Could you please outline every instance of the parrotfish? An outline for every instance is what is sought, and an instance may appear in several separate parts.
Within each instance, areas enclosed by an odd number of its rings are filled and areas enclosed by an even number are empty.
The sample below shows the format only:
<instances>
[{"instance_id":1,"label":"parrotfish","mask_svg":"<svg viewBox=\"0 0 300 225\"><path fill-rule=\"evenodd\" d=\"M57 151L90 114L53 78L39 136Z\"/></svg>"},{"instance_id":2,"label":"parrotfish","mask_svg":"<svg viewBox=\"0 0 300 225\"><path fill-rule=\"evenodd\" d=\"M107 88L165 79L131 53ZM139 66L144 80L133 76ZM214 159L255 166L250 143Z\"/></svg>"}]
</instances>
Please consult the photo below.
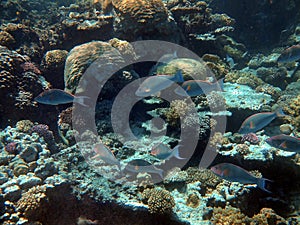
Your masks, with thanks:
<instances>
[{"instance_id":1,"label":"parrotfish","mask_svg":"<svg viewBox=\"0 0 300 225\"><path fill-rule=\"evenodd\" d=\"M120 171L121 171L121 168L120 161L116 159L116 158L109 148L102 143L99 143L95 144L93 149L96 154L96 155L92 157L92 159L96 159L98 157L108 164L113 165L117 165Z\"/></svg>"},{"instance_id":2,"label":"parrotfish","mask_svg":"<svg viewBox=\"0 0 300 225\"><path fill-rule=\"evenodd\" d=\"M86 106L87 106L84 102L85 99L90 98L86 96L75 96L69 93L59 89L50 89L41 93L34 99L35 101L43 104L52 105L57 105L71 103L75 102L81 105Z\"/></svg>"},{"instance_id":3,"label":"parrotfish","mask_svg":"<svg viewBox=\"0 0 300 225\"><path fill-rule=\"evenodd\" d=\"M184 81L183 78L182 74L180 70L178 70L175 75L171 76L172 75L161 75L151 76L143 81L137 91L135 92L136 96L142 97L146 97L152 95L161 91L171 86L174 82L177 83L181 83Z\"/></svg>"},{"instance_id":4,"label":"parrotfish","mask_svg":"<svg viewBox=\"0 0 300 225\"><path fill-rule=\"evenodd\" d=\"M240 167L230 163L221 163L211 167L212 172L223 179L227 180L231 182L238 182L244 184L257 184L258 187L263 190L270 193L270 191L266 188L267 182L273 182L269 180L264 178L258 178L253 175L246 170Z\"/></svg>"},{"instance_id":5,"label":"parrotfish","mask_svg":"<svg viewBox=\"0 0 300 225\"><path fill-rule=\"evenodd\" d=\"M181 86L181 87L182 88L178 87L175 89L175 93L181 96L192 96L190 97L197 96L203 94L207 94L213 91L223 91L223 80L225 79L220 79L220 80L214 83L202 80L189 80L184 82Z\"/></svg>"},{"instance_id":6,"label":"parrotfish","mask_svg":"<svg viewBox=\"0 0 300 225\"><path fill-rule=\"evenodd\" d=\"M142 159L136 159L131 161L126 165L125 170L136 173L144 172L145 173L153 173L158 174L163 180L163 170L156 167L147 161L146 161Z\"/></svg>"},{"instance_id":7,"label":"parrotfish","mask_svg":"<svg viewBox=\"0 0 300 225\"><path fill-rule=\"evenodd\" d=\"M259 113L252 115L245 119L245 120L242 124L238 132L239 133L241 134L254 133L259 130L265 127L266 126L270 123L277 117L285 116L285 115L282 110L283 109L279 109L274 112L267 112Z\"/></svg>"},{"instance_id":8,"label":"parrotfish","mask_svg":"<svg viewBox=\"0 0 300 225\"><path fill-rule=\"evenodd\" d=\"M284 50L279 57L278 56L277 62L281 63L285 63L294 62L300 59L300 44L296 45L294 45Z\"/></svg>"},{"instance_id":9,"label":"parrotfish","mask_svg":"<svg viewBox=\"0 0 300 225\"><path fill-rule=\"evenodd\" d=\"M300 139L298 138L283 134L279 135L277 135L266 139L266 142L273 147L286 151L299 153L300 151Z\"/></svg>"},{"instance_id":10,"label":"parrotfish","mask_svg":"<svg viewBox=\"0 0 300 225\"><path fill-rule=\"evenodd\" d=\"M173 54L166 54L159 58L159 59L156 64L152 67L149 73L150 75L154 74L157 70L157 68L163 65L167 64L174 59L178 58L177 54L177 50L176 52L175 50Z\"/></svg>"},{"instance_id":11,"label":"parrotfish","mask_svg":"<svg viewBox=\"0 0 300 225\"><path fill-rule=\"evenodd\" d=\"M177 158L178 159L186 159L179 156L179 149L180 145L175 146L173 149L171 149L166 145L162 143L158 143L160 144L155 145L152 149L150 153L153 155L157 158L163 160L167 160L173 157Z\"/></svg>"}]
</instances>

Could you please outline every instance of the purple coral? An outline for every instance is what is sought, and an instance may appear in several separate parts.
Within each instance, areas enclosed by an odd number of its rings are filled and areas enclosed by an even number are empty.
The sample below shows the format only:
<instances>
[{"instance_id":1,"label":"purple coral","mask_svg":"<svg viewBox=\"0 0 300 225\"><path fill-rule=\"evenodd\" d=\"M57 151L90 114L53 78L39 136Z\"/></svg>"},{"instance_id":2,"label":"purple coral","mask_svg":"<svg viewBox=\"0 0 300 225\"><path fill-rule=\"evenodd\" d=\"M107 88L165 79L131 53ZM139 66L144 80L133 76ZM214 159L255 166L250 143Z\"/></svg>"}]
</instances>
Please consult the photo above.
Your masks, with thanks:
<instances>
[{"instance_id":1,"label":"purple coral","mask_svg":"<svg viewBox=\"0 0 300 225\"><path fill-rule=\"evenodd\" d=\"M17 154L19 149L18 148L18 143L14 142L12 142L8 143L5 147L5 149L8 153L13 154Z\"/></svg>"},{"instance_id":2,"label":"purple coral","mask_svg":"<svg viewBox=\"0 0 300 225\"><path fill-rule=\"evenodd\" d=\"M256 134L254 133L247 133L249 134L244 134L241 140L242 144L243 143L247 141L252 144L257 144L261 141L260 140Z\"/></svg>"},{"instance_id":3,"label":"purple coral","mask_svg":"<svg viewBox=\"0 0 300 225\"><path fill-rule=\"evenodd\" d=\"M46 142L52 142L54 139L53 132L49 130L49 129L48 125L42 124L37 124L39 125L34 125L30 130L31 135L33 133L37 133L38 135L43 137Z\"/></svg>"},{"instance_id":4,"label":"purple coral","mask_svg":"<svg viewBox=\"0 0 300 225\"><path fill-rule=\"evenodd\" d=\"M41 75L41 72L35 64L31 62L26 62L22 64L21 65L21 66L25 73L26 72L32 72L38 75Z\"/></svg>"}]
</instances>

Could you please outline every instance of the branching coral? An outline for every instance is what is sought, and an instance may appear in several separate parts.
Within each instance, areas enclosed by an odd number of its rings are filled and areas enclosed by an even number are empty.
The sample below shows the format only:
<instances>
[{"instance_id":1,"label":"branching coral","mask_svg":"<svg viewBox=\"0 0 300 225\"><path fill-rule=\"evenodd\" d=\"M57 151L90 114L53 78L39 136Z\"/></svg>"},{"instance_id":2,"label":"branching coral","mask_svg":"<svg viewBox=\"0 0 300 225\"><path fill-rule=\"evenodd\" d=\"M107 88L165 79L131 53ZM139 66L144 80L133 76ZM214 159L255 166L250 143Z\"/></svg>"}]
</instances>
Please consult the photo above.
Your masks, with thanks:
<instances>
[{"instance_id":1,"label":"branching coral","mask_svg":"<svg viewBox=\"0 0 300 225\"><path fill-rule=\"evenodd\" d=\"M172 196L169 191L163 189L157 188L153 189L145 189L142 194L143 203L144 202L148 205L150 214L151 213L160 214L172 213L172 209L175 205L175 202L173 197Z\"/></svg>"}]
</instances>

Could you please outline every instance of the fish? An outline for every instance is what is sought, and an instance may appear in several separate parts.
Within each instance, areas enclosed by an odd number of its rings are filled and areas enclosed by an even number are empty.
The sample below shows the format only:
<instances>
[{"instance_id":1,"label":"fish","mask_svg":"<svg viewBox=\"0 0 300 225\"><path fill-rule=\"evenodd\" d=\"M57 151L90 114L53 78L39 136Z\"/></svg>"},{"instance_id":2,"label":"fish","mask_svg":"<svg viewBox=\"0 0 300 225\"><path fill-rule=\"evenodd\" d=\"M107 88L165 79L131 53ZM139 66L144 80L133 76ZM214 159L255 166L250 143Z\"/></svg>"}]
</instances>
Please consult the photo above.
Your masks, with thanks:
<instances>
[{"instance_id":1,"label":"fish","mask_svg":"<svg viewBox=\"0 0 300 225\"><path fill-rule=\"evenodd\" d=\"M80 216L77 220L77 225L95 225L99 224L99 221L97 220L92 220L88 219L84 216Z\"/></svg>"},{"instance_id":2,"label":"fish","mask_svg":"<svg viewBox=\"0 0 300 225\"><path fill-rule=\"evenodd\" d=\"M264 178L260 178L256 177L250 173L246 170L240 167L230 163L221 163L211 167L211 171L215 174L223 179L224 179L231 182L238 182L244 184L257 184L258 187L263 190L269 193L272 193L266 187L268 182L272 182L273 181Z\"/></svg>"},{"instance_id":3,"label":"fish","mask_svg":"<svg viewBox=\"0 0 300 225\"><path fill-rule=\"evenodd\" d=\"M150 154L154 156L159 159L164 160L168 160L173 157L177 158L178 159L186 159L179 156L179 149L180 145L175 146L173 149L171 149L166 145L162 143L158 143L160 144L155 145L151 150Z\"/></svg>"},{"instance_id":4,"label":"fish","mask_svg":"<svg viewBox=\"0 0 300 225\"><path fill-rule=\"evenodd\" d=\"M223 85L224 77L216 82L214 82L214 83L202 80L189 80L184 82L181 86L182 87L178 87L175 89L175 93L181 96L192 96L190 97L197 96L203 94L207 94L213 91L224 91Z\"/></svg>"},{"instance_id":5,"label":"fish","mask_svg":"<svg viewBox=\"0 0 300 225\"><path fill-rule=\"evenodd\" d=\"M69 93L59 89L50 89L41 93L36 97L34 99L36 102L48 105L57 105L71 103L75 102L83 106L89 106L84 103L85 98L86 99L90 97L84 96L75 96Z\"/></svg>"},{"instance_id":6,"label":"fish","mask_svg":"<svg viewBox=\"0 0 300 225\"><path fill-rule=\"evenodd\" d=\"M129 162L128 163L125 167L125 170L136 173L144 172L145 173L153 173L158 174L163 180L163 170L156 167L147 161L142 159L136 159Z\"/></svg>"},{"instance_id":7,"label":"fish","mask_svg":"<svg viewBox=\"0 0 300 225\"><path fill-rule=\"evenodd\" d=\"M283 51L277 59L277 62L280 63L286 63L298 61L300 58L300 44L298 44L287 48Z\"/></svg>"},{"instance_id":8,"label":"fish","mask_svg":"<svg viewBox=\"0 0 300 225\"><path fill-rule=\"evenodd\" d=\"M236 63L235 63L233 58L227 54L226 55L226 61L230 67L231 69L235 67L236 65Z\"/></svg>"},{"instance_id":9,"label":"fish","mask_svg":"<svg viewBox=\"0 0 300 225\"><path fill-rule=\"evenodd\" d=\"M135 93L136 96L143 97L147 97L154 94L159 92L171 86L174 82L179 83L180 83L184 82L183 77L181 70L178 70L175 75L171 76L172 75L161 75L151 76L143 81L136 92Z\"/></svg>"},{"instance_id":10,"label":"fish","mask_svg":"<svg viewBox=\"0 0 300 225\"><path fill-rule=\"evenodd\" d=\"M283 112L281 108L273 112L265 112L259 113L252 115L245 119L245 120L242 124L238 132L239 133L241 134L254 133L259 130L260 130L269 124L277 117L287 116L283 113Z\"/></svg>"},{"instance_id":11,"label":"fish","mask_svg":"<svg viewBox=\"0 0 300 225\"><path fill-rule=\"evenodd\" d=\"M171 54L166 54L159 58L159 59L155 65L150 69L149 75L152 75L156 73L158 67L163 66L161 65L165 65L167 64L174 59L177 59L178 58L177 53L177 51L175 51Z\"/></svg>"},{"instance_id":12,"label":"fish","mask_svg":"<svg viewBox=\"0 0 300 225\"><path fill-rule=\"evenodd\" d=\"M283 134L281 134L279 135L273 136L267 139L266 140L266 141L270 146L286 151L300 153L300 139L298 138Z\"/></svg>"},{"instance_id":13,"label":"fish","mask_svg":"<svg viewBox=\"0 0 300 225\"><path fill-rule=\"evenodd\" d=\"M98 157L102 159L102 160L108 164L113 165L119 166L118 167L121 172L121 168L120 161L116 159L116 158L110 149L102 143L98 143L94 145L93 149L96 154L96 155L91 158L94 159Z\"/></svg>"}]
</instances>

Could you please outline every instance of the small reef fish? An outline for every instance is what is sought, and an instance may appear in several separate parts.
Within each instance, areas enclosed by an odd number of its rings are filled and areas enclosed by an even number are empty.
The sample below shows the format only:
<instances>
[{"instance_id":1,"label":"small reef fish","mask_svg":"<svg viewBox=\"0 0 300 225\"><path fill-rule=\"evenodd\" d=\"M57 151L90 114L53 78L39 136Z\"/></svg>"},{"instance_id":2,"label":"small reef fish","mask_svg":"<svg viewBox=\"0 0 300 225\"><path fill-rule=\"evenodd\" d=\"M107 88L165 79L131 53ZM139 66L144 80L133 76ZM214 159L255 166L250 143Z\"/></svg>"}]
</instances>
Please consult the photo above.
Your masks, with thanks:
<instances>
[{"instance_id":1,"label":"small reef fish","mask_svg":"<svg viewBox=\"0 0 300 225\"><path fill-rule=\"evenodd\" d=\"M143 97L147 97L165 89L169 87L175 82L181 83L184 81L182 73L179 69L174 76L166 75L160 75L152 76L144 80L141 84L136 92L135 91L136 96Z\"/></svg>"},{"instance_id":2,"label":"small reef fish","mask_svg":"<svg viewBox=\"0 0 300 225\"><path fill-rule=\"evenodd\" d=\"M226 55L226 61L230 67L231 69L235 67L236 65L233 58L227 54Z\"/></svg>"},{"instance_id":3,"label":"small reef fish","mask_svg":"<svg viewBox=\"0 0 300 225\"><path fill-rule=\"evenodd\" d=\"M98 144L95 144L93 149L96 154L96 155L92 157L94 159L98 157L99 157L108 164L113 165L117 165L120 171L121 171L121 166L119 160L117 160L113 153L111 151L108 147L101 143L96 143Z\"/></svg>"},{"instance_id":4,"label":"small reef fish","mask_svg":"<svg viewBox=\"0 0 300 225\"><path fill-rule=\"evenodd\" d=\"M284 50L278 58L277 61L279 63L285 63L294 62L300 59L300 44L296 45L294 45Z\"/></svg>"},{"instance_id":5,"label":"small reef fish","mask_svg":"<svg viewBox=\"0 0 300 225\"><path fill-rule=\"evenodd\" d=\"M298 138L283 134L280 134L266 139L266 142L273 147L280 149L285 151L294 152L300 153L300 139Z\"/></svg>"},{"instance_id":6,"label":"small reef fish","mask_svg":"<svg viewBox=\"0 0 300 225\"><path fill-rule=\"evenodd\" d=\"M285 115L282 110L283 109L279 109L274 112L267 112L259 113L252 115L245 119L245 120L242 124L238 132L239 133L241 134L254 133L259 130L260 130L266 126L270 123L277 117L285 116Z\"/></svg>"},{"instance_id":7,"label":"small reef fish","mask_svg":"<svg viewBox=\"0 0 300 225\"><path fill-rule=\"evenodd\" d=\"M180 145L175 146L173 149L171 149L166 145L162 143L158 143L160 144L155 145L152 149L150 153L157 158L163 160L167 160L173 157L177 158L178 159L186 159L179 156L179 149Z\"/></svg>"},{"instance_id":8,"label":"small reef fish","mask_svg":"<svg viewBox=\"0 0 300 225\"><path fill-rule=\"evenodd\" d=\"M41 93L36 97L34 99L36 102L49 105L57 105L70 103L75 102L83 106L87 106L84 102L85 99L90 98L86 96L75 96L69 93L59 89L50 89Z\"/></svg>"},{"instance_id":9,"label":"small reef fish","mask_svg":"<svg viewBox=\"0 0 300 225\"><path fill-rule=\"evenodd\" d=\"M223 78L217 81L218 82L212 83L207 81L201 80L189 80L184 82L181 86L181 87L182 88L178 87L175 89L175 93L181 96L192 96L190 97L197 96L203 94L207 94L213 91L223 91L223 81L224 79Z\"/></svg>"},{"instance_id":10,"label":"small reef fish","mask_svg":"<svg viewBox=\"0 0 300 225\"><path fill-rule=\"evenodd\" d=\"M88 219L84 216L80 216L77 220L77 225L96 225L100 222L97 220L92 220Z\"/></svg>"},{"instance_id":11,"label":"small reef fish","mask_svg":"<svg viewBox=\"0 0 300 225\"><path fill-rule=\"evenodd\" d=\"M156 167L150 163L144 160L140 159L136 159L131 161L126 165L125 170L136 173L144 172L147 173L153 173L158 174L163 180L163 170Z\"/></svg>"},{"instance_id":12,"label":"small reef fish","mask_svg":"<svg viewBox=\"0 0 300 225\"><path fill-rule=\"evenodd\" d=\"M270 193L270 192L266 187L266 183L269 182L273 182L269 180L264 178L258 178L253 175L244 169L240 167L230 163L221 163L211 167L211 171L215 174L223 179L227 180L231 182L238 182L244 184L257 184L258 187L263 190Z\"/></svg>"}]
</instances>

